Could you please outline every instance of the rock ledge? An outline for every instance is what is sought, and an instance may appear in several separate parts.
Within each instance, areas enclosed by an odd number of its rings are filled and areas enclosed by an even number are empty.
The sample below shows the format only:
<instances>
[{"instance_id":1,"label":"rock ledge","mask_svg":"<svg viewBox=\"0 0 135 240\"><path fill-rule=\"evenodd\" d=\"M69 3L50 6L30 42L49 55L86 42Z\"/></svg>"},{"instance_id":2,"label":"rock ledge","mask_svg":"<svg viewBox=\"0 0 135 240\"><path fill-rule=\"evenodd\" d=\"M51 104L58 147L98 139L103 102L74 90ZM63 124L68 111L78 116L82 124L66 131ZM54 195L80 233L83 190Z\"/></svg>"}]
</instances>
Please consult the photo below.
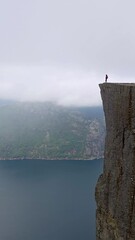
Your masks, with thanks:
<instances>
[{"instance_id":1,"label":"rock ledge","mask_svg":"<svg viewBox=\"0 0 135 240\"><path fill-rule=\"evenodd\" d=\"M101 94L103 102L106 124L106 132L104 161L104 165L103 174L99 178L96 188L96 200L97 204L96 221L96 230L97 240L135 240L135 84L131 83L104 83L99 85L101 90Z\"/></svg>"}]
</instances>

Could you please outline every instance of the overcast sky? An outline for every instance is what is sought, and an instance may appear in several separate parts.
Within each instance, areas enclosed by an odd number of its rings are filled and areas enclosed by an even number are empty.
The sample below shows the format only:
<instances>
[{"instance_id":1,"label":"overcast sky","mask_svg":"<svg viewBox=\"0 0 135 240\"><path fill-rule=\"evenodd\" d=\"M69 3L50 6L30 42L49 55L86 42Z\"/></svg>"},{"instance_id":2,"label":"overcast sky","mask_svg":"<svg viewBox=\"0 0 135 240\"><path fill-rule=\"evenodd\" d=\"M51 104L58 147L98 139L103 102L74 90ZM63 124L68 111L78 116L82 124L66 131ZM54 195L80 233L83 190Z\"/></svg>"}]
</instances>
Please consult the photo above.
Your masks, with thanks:
<instances>
[{"instance_id":1,"label":"overcast sky","mask_svg":"<svg viewBox=\"0 0 135 240\"><path fill-rule=\"evenodd\" d=\"M99 92L98 83L103 82L106 72L109 77L109 81L114 82L118 81L135 82L135 1L133 0L51 0L0 0L0 98L8 98L20 100L40 100L55 101L60 104L69 105L97 105L101 104Z\"/></svg>"}]
</instances>

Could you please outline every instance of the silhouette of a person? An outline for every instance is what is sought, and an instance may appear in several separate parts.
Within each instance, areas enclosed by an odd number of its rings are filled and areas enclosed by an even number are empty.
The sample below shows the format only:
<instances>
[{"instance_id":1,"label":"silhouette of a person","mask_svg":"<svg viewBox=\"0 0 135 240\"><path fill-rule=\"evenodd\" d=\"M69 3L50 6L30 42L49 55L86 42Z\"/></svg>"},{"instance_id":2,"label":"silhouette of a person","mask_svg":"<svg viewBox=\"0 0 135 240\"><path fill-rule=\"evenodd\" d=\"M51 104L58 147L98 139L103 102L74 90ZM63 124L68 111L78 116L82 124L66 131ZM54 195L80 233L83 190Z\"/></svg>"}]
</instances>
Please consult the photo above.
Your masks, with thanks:
<instances>
[{"instance_id":1,"label":"silhouette of a person","mask_svg":"<svg viewBox=\"0 0 135 240\"><path fill-rule=\"evenodd\" d=\"M108 79L108 75L106 73L105 77L105 81L106 83Z\"/></svg>"}]
</instances>

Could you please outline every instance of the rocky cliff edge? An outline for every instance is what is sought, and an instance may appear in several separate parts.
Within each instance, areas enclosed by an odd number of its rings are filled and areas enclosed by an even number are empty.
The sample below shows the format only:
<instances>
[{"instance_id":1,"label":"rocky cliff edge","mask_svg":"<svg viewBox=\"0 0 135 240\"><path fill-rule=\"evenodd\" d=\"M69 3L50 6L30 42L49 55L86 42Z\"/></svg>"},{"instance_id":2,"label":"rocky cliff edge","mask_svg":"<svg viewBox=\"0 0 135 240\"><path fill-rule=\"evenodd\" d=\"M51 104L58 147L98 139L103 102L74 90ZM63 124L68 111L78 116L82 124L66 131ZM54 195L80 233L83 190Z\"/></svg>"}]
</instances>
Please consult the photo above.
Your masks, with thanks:
<instances>
[{"instance_id":1,"label":"rocky cliff edge","mask_svg":"<svg viewBox=\"0 0 135 240\"><path fill-rule=\"evenodd\" d=\"M96 221L96 230L97 240L135 240L135 84L109 83L104 83L99 85L101 90L101 95L102 97L106 123L106 137L105 142L104 165L103 174L99 178L96 188L96 200L97 204Z\"/></svg>"}]
</instances>

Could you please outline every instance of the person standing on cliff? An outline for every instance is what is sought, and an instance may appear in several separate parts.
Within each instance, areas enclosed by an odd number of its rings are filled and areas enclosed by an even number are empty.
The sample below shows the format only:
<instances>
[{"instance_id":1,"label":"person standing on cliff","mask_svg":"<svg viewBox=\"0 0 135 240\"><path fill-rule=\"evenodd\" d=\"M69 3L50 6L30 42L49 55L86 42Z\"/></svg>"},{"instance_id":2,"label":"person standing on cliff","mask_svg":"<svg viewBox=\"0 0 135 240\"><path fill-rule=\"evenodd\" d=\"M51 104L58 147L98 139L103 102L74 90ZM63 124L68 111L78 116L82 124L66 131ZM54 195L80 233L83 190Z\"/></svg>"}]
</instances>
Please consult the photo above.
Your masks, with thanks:
<instances>
[{"instance_id":1,"label":"person standing on cliff","mask_svg":"<svg viewBox=\"0 0 135 240\"><path fill-rule=\"evenodd\" d=\"M108 77L107 73L105 76L105 81L107 84Z\"/></svg>"}]
</instances>

